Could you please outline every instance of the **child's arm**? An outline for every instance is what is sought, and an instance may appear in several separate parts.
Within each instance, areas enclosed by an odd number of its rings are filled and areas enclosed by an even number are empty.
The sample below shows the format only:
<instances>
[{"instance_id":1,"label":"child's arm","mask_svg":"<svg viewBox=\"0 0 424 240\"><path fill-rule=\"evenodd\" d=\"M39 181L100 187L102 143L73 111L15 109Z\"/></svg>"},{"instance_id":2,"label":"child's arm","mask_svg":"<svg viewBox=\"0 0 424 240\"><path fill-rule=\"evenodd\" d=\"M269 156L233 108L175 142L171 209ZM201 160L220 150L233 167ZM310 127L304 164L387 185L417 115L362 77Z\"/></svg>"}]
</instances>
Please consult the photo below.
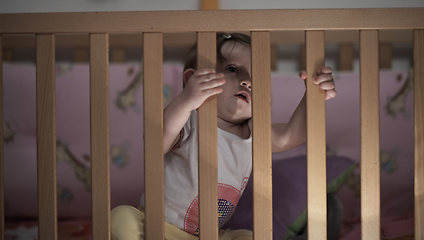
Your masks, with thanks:
<instances>
[{"instance_id":1,"label":"child's arm","mask_svg":"<svg viewBox=\"0 0 424 240\"><path fill-rule=\"evenodd\" d=\"M203 69L195 71L194 69L187 69L184 73L184 80L185 86L182 92L175 98L171 102L164 110L164 118L163 122L164 126L164 153L166 153L176 145L180 137L180 133L189 117L192 110L199 108L207 98L222 92L221 86L225 83L224 76L223 74L216 74L214 69Z\"/></svg>"},{"instance_id":2,"label":"child's arm","mask_svg":"<svg viewBox=\"0 0 424 240\"><path fill-rule=\"evenodd\" d=\"M305 94L287 124L280 123L272 124L271 128L272 136L272 152L278 152L285 151L293 148L301 144L306 141L306 94ZM325 99L327 100L332 98L336 96L335 86L332 75L332 69L326 66L318 70L317 75L313 82L321 88L321 89L325 90ZM299 74L301 79L305 80L307 76L306 72L302 70Z\"/></svg>"}]
</instances>

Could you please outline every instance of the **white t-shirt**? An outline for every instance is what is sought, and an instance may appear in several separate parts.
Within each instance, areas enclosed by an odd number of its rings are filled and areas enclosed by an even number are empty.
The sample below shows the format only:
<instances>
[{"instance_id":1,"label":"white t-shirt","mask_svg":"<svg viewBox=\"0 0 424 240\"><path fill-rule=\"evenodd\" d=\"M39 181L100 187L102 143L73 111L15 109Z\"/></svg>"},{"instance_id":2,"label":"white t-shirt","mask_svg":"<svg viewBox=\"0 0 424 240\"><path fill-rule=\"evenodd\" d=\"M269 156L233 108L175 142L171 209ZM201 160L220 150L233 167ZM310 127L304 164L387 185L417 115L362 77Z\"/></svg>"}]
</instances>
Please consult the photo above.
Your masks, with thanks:
<instances>
[{"instance_id":1,"label":"white t-shirt","mask_svg":"<svg viewBox=\"0 0 424 240\"><path fill-rule=\"evenodd\" d=\"M184 135L179 148L170 151L164 156L165 206L165 221L171 224L174 224L181 229L191 234L198 235L199 231L198 226L198 144L197 121L197 111L192 111L190 117L184 126ZM239 137L218 128L217 136L218 138L218 201L219 227L225 224L231 216L247 183L252 170L252 135L247 139L243 139ZM144 206L144 193L141 199L141 205ZM249 128L251 129L251 120L248 121Z\"/></svg>"}]
</instances>

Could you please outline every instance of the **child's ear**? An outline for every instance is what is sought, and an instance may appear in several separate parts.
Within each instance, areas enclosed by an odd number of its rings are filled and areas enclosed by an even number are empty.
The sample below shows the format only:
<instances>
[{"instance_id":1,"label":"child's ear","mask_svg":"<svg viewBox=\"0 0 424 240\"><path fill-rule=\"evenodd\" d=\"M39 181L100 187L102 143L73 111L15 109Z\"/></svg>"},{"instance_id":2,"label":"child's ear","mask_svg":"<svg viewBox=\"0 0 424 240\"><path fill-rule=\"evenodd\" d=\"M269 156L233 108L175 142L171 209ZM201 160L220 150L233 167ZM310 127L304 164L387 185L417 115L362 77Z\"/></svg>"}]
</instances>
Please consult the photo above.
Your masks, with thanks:
<instances>
[{"instance_id":1,"label":"child's ear","mask_svg":"<svg viewBox=\"0 0 424 240\"><path fill-rule=\"evenodd\" d=\"M195 70L196 69L189 68L187 69L183 72L183 79L184 87L187 83L187 82L192 75L194 74Z\"/></svg>"}]
</instances>

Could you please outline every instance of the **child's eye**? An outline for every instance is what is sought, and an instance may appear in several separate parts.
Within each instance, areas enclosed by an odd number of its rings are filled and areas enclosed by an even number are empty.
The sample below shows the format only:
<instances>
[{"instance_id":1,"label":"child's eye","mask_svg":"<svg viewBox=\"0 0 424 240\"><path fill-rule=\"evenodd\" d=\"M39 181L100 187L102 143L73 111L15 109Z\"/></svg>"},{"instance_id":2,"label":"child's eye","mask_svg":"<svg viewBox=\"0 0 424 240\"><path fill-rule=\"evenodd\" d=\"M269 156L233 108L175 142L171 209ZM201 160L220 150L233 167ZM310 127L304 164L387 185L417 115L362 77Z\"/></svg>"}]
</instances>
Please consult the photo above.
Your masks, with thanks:
<instances>
[{"instance_id":1,"label":"child's eye","mask_svg":"<svg viewBox=\"0 0 424 240\"><path fill-rule=\"evenodd\" d=\"M236 66L232 64L227 66L228 71L234 73L238 73L238 69L237 66Z\"/></svg>"}]
</instances>

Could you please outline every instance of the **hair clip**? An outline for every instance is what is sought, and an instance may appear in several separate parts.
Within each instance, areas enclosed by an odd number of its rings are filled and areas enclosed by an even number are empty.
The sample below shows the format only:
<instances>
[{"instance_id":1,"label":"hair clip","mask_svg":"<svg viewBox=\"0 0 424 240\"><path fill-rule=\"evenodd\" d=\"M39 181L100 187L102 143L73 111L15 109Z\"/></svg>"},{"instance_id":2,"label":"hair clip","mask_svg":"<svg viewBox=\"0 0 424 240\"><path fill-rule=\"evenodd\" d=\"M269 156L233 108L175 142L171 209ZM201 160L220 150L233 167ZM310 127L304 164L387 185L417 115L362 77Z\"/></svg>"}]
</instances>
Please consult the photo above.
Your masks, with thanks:
<instances>
[{"instance_id":1,"label":"hair clip","mask_svg":"<svg viewBox=\"0 0 424 240\"><path fill-rule=\"evenodd\" d=\"M225 39L230 39L232 36L229 34L223 34L223 37L227 38Z\"/></svg>"}]
</instances>

